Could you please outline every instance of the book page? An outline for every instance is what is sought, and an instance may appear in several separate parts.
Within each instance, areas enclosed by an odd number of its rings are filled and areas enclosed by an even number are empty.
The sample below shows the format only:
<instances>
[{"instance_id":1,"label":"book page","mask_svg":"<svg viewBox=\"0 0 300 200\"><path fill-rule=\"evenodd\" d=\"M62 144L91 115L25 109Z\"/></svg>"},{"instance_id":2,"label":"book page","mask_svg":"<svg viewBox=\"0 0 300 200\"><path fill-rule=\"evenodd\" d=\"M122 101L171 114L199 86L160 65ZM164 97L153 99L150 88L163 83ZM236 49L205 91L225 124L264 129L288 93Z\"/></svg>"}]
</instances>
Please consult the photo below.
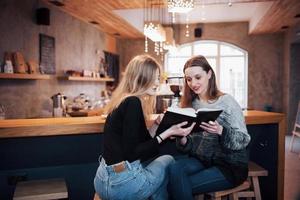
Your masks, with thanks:
<instances>
[{"instance_id":1,"label":"book page","mask_svg":"<svg viewBox=\"0 0 300 200\"><path fill-rule=\"evenodd\" d=\"M205 112L216 111L220 111L223 109L213 108L201 108L197 109L196 113L202 111L200 112Z\"/></svg>"},{"instance_id":2,"label":"book page","mask_svg":"<svg viewBox=\"0 0 300 200\"><path fill-rule=\"evenodd\" d=\"M190 116L192 117L196 117L196 114L194 109L192 108L186 108L172 107L168 107L167 111L180 114Z\"/></svg>"}]
</instances>

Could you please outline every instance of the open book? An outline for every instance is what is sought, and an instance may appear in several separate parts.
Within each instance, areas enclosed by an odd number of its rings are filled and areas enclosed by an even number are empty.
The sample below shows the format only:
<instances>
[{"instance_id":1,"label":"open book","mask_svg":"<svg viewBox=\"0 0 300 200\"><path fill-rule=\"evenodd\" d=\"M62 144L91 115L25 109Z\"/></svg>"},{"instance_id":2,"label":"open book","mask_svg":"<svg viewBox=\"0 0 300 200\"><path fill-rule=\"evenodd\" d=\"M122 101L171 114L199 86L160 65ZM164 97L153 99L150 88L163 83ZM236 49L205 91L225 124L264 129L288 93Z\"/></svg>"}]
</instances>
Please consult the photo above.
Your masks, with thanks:
<instances>
[{"instance_id":1,"label":"open book","mask_svg":"<svg viewBox=\"0 0 300 200\"><path fill-rule=\"evenodd\" d=\"M199 108L197 111L192 108L187 108L169 107L165 113L163 118L157 129L156 134L160 134L161 133L172 126L173 125L186 121L189 123L183 127L187 127L190 126L193 122L197 122L193 129L192 132L202 131L203 129L198 126L203 122L215 121L221 113L222 111L221 109Z\"/></svg>"}]
</instances>

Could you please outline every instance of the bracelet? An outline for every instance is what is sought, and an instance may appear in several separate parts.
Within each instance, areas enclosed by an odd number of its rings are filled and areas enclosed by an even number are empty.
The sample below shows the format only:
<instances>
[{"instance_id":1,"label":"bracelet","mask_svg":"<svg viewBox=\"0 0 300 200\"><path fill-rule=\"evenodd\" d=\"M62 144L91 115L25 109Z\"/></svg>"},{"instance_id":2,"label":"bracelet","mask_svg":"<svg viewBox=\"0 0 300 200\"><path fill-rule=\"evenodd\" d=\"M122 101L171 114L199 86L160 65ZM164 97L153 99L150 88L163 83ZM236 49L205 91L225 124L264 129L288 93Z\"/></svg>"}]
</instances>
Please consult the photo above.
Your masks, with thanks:
<instances>
[{"instance_id":1,"label":"bracelet","mask_svg":"<svg viewBox=\"0 0 300 200\"><path fill-rule=\"evenodd\" d=\"M158 142L159 143L163 142L162 141L157 135L156 138Z\"/></svg>"},{"instance_id":2,"label":"bracelet","mask_svg":"<svg viewBox=\"0 0 300 200\"><path fill-rule=\"evenodd\" d=\"M160 135L157 135L157 138L158 136L160 140L163 141L163 140Z\"/></svg>"}]
</instances>

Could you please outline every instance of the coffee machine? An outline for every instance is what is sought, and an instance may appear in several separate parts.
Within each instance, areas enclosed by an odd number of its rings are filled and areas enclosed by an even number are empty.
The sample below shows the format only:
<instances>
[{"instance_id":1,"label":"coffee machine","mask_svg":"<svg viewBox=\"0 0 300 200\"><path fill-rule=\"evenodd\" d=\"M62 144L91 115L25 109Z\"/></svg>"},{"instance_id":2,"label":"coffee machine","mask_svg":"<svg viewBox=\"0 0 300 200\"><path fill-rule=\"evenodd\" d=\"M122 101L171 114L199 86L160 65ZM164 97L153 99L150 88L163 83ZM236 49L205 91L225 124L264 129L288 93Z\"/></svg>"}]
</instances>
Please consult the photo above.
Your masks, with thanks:
<instances>
[{"instance_id":1,"label":"coffee machine","mask_svg":"<svg viewBox=\"0 0 300 200\"><path fill-rule=\"evenodd\" d=\"M171 105L173 107L180 107L180 100L181 94L180 94L183 87L183 77L168 77L168 82L170 86L171 91L175 94L174 95L172 98Z\"/></svg>"},{"instance_id":2,"label":"coffee machine","mask_svg":"<svg viewBox=\"0 0 300 200\"><path fill-rule=\"evenodd\" d=\"M53 95L51 98L53 102L53 117L62 117L66 115L65 100L66 98L67 97L60 93L56 93L58 94Z\"/></svg>"}]
</instances>

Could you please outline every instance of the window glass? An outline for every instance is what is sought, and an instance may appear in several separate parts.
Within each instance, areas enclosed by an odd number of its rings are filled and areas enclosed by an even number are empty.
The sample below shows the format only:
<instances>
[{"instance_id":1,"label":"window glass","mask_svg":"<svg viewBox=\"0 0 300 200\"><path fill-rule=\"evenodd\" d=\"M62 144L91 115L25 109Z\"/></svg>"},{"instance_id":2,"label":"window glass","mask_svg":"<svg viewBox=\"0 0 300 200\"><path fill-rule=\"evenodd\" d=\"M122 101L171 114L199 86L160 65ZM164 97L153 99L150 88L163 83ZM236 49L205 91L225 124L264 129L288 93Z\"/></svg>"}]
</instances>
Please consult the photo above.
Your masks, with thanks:
<instances>
[{"instance_id":1,"label":"window glass","mask_svg":"<svg viewBox=\"0 0 300 200\"><path fill-rule=\"evenodd\" d=\"M216 73L217 68L216 65L216 58L207 58L207 60L210 65L215 73Z\"/></svg>"},{"instance_id":2,"label":"window glass","mask_svg":"<svg viewBox=\"0 0 300 200\"><path fill-rule=\"evenodd\" d=\"M170 52L169 55L174 57L175 56L181 56L179 57L186 56L190 56L188 57L192 56L192 48L189 44L189 46L186 45L186 46L179 47L175 50Z\"/></svg>"},{"instance_id":3,"label":"window glass","mask_svg":"<svg viewBox=\"0 0 300 200\"><path fill-rule=\"evenodd\" d=\"M217 44L213 43L198 43L200 44L195 44L194 46L194 50L193 54L195 55L212 56L217 56Z\"/></svg>"},{"instance_id":4,"label":"window glass","mask_svg":"<svg viewBox=\"0 0 300 200\"><path fill-rule=\"evenodd\" d=\"M230 46L228 45L220 45L220 49L222 57L223 56L228 55L232 56L233 55L242 55L243 57L243 52L242 52L238 49Z\"/></svg>"},{"instance_id":5,"label":"window glass","mask_svg":"<svg viewBox=\"0 0 300 200\"><path fill-rule=\"evenodd\" d=\"M220 88L223 92L231 94L240 104L240 105L244 105L245 103L244 98L244 94L246 90L245 85L245 80L244 65L245 65L243 57L221 57L220 62Z\"/></svg>"},{"instance_id":6,"label":"window glass","mask_svg":"<svg viewBox=\"0 0 300 200\"><path fill-rule=\"evenodd\" d=\"M172 76L183 75L183 67L185 63L189 58L190 57L170 57L168 58L167 67L167 74L168 72L169 76Z\"/></svg>"}]
</instances>

